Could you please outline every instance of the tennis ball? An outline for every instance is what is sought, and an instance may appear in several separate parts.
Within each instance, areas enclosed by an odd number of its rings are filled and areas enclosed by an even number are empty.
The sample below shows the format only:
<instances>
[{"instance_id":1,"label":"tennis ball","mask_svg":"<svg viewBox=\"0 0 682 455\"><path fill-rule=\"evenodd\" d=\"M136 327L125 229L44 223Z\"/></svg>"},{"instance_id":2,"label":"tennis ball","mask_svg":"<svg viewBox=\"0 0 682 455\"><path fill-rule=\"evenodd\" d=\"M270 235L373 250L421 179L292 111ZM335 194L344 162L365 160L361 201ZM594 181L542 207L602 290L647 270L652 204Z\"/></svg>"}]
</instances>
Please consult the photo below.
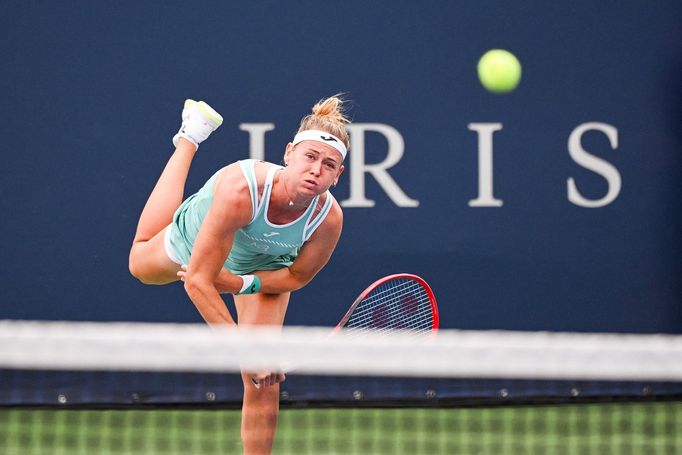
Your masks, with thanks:
<instances>
[{"instance_id":1,"label":"tennis ball","mask_svg":"<svg viewBox=\"0 0 682 455\"><path fill-rule=\"evenodd\" d=\"M492 49L485 53L479 60L477 67L479 79L482 85L489 91L495 93L507 93L515 89L519 83L521 76L521 65L518 59L511 53L505 50L499 49Z\"/></svg>"}]
</instances>

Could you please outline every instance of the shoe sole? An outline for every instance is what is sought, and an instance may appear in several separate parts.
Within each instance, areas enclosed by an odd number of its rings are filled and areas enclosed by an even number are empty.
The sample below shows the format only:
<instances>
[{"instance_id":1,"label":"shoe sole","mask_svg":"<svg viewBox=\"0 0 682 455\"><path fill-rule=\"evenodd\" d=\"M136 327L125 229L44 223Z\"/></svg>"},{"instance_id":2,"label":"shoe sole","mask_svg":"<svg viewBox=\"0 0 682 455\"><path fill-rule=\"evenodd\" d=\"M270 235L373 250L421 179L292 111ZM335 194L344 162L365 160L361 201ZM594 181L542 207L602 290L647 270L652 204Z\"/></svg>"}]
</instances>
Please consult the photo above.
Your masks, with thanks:
<instances>
[{"instance_id":1,"label":"shoe sole","mask_svg":"<svg viewBox=\"0 0 682 455\"><path fill-rule=\"evenodd\" d=\"M215 126L215 128L219 127L223 122L223 117L216 111L203 101L198 102L191 99L186 99L183 107L187 108L193 106L199 109Z\"/></svg>"}]
</instances>

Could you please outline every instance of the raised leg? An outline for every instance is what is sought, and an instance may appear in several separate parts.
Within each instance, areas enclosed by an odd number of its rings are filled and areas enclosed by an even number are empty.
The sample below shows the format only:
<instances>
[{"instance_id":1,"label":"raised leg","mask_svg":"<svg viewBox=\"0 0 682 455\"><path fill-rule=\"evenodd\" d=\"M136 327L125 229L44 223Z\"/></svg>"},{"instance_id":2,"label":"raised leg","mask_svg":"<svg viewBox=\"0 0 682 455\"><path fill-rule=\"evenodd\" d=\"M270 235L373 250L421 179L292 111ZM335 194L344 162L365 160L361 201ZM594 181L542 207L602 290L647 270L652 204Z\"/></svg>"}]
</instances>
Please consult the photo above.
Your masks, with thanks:
<instances>
[{"instance_id":1,"label":"raised leg","mask_svg":"<svg viewBox=\"0 0 682 455\"><path fill-rule=\"evenodd\" d=\"M205 103L187 100L182 113L182 124L179 132L173 139L176 148L151 193L140 216L129 258L129 269L134 276L147 284L163 284L177 280L176 273L179 267L168 258L163 247L163 231L171 223L173 215L182 202L184 195L184 188L191 164L199 144L209 136L211 132L218 128L222 122L222 117Z\"/></svg>"},{"instance_id":2,"label":"raised leg","mask_svg":"<svg viewBox=\"0 0 682 455\"><path fill-rule=\"evenodd\" d=\"M140 216L133 244L149 240L164 229L172 220L173 215L183 200L185 184L193 158L197 149L194 145L184 138L180 138L177 146L150 195Z\"/></svg>"}]
</instances>

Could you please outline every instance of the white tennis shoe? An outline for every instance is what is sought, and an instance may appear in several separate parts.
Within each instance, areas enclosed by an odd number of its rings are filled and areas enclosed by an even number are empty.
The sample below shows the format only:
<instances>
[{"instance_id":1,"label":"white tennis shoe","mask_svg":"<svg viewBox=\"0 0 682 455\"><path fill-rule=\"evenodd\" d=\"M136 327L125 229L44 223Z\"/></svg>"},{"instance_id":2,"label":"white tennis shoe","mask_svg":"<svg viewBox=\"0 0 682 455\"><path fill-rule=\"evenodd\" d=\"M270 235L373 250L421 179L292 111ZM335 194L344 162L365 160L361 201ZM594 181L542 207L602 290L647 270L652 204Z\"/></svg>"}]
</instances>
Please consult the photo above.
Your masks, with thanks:
<instances>
[{"instance_id":1,"label":"white tennis shoe","mask_svg":"<svg viewBox=\"0 0 682 455\"><path fill-rule=\"evenodd\" d=\"M194 144L198 148L200 143L207 139L211 133L217 129L223 123L223 117L216 111L203 101L195 101L191 99L186 99L182 113L182 124L178 132L173 138L173 143L176 147L180 137L184 138Z\"/></svg>"}]
</instances>

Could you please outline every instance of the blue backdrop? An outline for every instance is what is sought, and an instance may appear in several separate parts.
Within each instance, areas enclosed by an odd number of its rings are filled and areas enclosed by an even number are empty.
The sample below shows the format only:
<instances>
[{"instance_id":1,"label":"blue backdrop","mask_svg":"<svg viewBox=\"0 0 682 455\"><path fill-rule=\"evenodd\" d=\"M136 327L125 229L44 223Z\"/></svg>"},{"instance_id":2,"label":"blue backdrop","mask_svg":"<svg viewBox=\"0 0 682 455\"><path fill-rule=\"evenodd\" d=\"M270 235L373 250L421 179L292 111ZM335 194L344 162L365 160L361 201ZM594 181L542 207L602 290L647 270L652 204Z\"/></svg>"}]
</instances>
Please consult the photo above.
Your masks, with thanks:
<instances>
[{"instance_id":1,"label":"blue backdrop","mask_svg":"<svg viewBox=\"0 0 682 455\"><path fill-rule=\"evenodd\" d=\"M649 332L682 332L681 287L682 107L682 5L674 1L583 1L563 3L483 1L459 2L122 2L11 2L0 17L3 107L0 116L3 137L1 249L2 253L0 318L90 320L197 321L201 319L179 284L162 287L143 286L128 274L127 257L139 214L170 153L184 98L205 99L225 116L224 125L201 149L190 174L188 193L194 191L219 167L254 153L247 130L255 124L275 125L265 136L264 158L278 163L301 118L318 99L341 91L348 94L365 164L382 164L390 157L401 158L383 172L407 199L398 204L392 191L351 157L334 195L345 204L345 231L331 262L306 289L293 294L287 324L334 325L360 291L380 276L403 271L419 274L431 283L439 302L442 326L451 328ZM489 48L505 48L517 54L523 66L523 80L516 91L504 96L488 94L476 80L476 60ZM479 177L479 157L492 156L491 170ZM569 178L579 194L569 198Z\"/></svg>"}]
</instances>

